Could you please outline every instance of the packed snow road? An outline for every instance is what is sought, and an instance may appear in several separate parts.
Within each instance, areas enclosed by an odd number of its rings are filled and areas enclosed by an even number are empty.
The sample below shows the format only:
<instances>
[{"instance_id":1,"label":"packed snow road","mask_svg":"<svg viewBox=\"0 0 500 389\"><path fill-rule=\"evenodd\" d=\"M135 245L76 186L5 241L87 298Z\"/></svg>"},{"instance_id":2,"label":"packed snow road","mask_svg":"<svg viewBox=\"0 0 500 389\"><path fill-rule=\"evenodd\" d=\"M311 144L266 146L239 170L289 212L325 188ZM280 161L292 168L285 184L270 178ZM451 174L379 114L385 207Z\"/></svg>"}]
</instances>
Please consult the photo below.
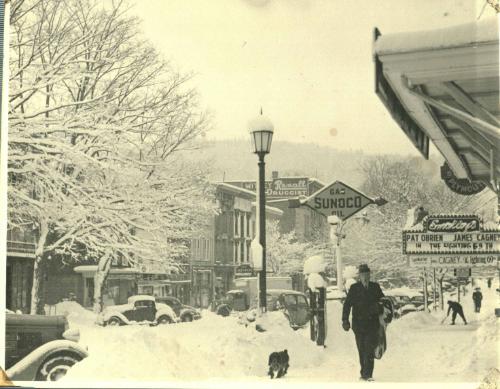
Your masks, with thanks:
<instances>
[{"instance_id":1,"label":"packed snow road","mask_svg":"<svg viewBox=\"0 0 500 389\"><path fill-rule=\"evenodd\" d=\"M333 381L356 382L359 375L358 357L353 332L343 332L340 324L341 304L332 300L328 305L328 327L327 348L319 347L309 340L309 329L292 331L280 312L269 313L268 332L257 332L253 326L244 327L235 317L223 318L206 311L199 321L154 327L144 326L100 327L93 324L94 315L78 306L68 307L70 324L81 329L81 343L89 347L90 356L72 368L62 381L78 380L79 384L90 380L115 381L119 380L154 381L248 380L253 381L269 380L267 373L268 356L272 352L287 349L290 356L290 368L283 380L290 382L301 380L329 382ZM374 375L376 382L477 382L482 380L491 368L498 368L497 341L497 319L494 314L498 299L493 288L483 288L483 308L480 314L473 313L471 295L464 296L462 300L469 325L465 326L458 318L456 326L440 322L447 312L412 313L392 322L387 331L388 349L381 360L376 360Z\"/></svg>"}]
</instances>

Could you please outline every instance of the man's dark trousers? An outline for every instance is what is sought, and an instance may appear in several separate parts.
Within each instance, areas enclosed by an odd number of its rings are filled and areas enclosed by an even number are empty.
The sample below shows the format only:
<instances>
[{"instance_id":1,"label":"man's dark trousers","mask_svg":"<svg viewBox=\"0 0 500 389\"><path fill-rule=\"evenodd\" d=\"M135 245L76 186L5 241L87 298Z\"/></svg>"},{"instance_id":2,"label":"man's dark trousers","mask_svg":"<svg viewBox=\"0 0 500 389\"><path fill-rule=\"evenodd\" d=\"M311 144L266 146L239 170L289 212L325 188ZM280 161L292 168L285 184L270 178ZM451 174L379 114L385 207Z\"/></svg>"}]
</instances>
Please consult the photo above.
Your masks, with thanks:
<instances>
[{"instance_id":1,"label":"man's dark trousers","mask_svg":"<svg viewBox=\"0 0 500 389\"><path fill-rule=\"evenodd\" d=\"M457 309L459 310L454 310L452 314L452 325L453 323L454 325L457 314L458 313L462 319L465 324L466 322L466 320L464 316L463 309Z\"/></svg>"},{"instance_id":2,"label":"man's dark trousers","mask_svg":"<svg viewBox=\"0 0 500 389\"><path fill-rule=\"evenodd\" d=\"M371 328L367 329L358 329L354 331L355 335L356 343L359 355L360 364L361 368L360 373L361 377L365 378L372 377L374 368L374 352L377 341L377 330L374 330Z\"/></svg>"}]
</instances>

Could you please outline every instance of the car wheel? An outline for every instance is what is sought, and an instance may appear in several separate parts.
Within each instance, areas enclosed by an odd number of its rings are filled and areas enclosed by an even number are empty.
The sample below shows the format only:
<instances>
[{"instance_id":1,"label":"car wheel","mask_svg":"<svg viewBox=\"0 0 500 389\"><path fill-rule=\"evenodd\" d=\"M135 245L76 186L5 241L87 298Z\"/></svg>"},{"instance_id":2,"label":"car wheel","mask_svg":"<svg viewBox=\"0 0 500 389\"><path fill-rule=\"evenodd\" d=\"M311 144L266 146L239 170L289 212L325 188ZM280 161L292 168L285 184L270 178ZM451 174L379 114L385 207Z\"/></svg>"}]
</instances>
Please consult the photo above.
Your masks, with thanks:
<instances>
[{"instance_id":1,"label":"car wheel","mask_svg":"<svg viewBox=\"0 0 500 389\"><path fill-rule=\"evenodd\" d=\"M38 371L36 375L36 381L56 381L60 379L65 376L67 372L73 365L82 360L82 358L75 354L58 354L60 355L53 356L47 359L42 365Z\"/></svg>"},{"instance_id":2,"label":"car wheel","mask_svg":"<svg viewBox=\"0 0 500 389\"><path fill-rule=\"evenodd\" d=\"M119 326L123 323L122 322L119 318L115 317L112 317L107 323L108 326Z\"/></svg>"},{"instance_id":3,"label":"car wheel","mask_svg":"<svg viewBox=\"0 0 500 389\"><path fill-rule=\"evenodd\" d=\"M158 324L171 324L173 322L171 318L165 315L160 317L159 317L157 321Z\"/></svg>"},{"instance_id":4,"label":"car wheel","mask_svg":"<svg viewBox=\"0 0 500 389\"><path fill-rule=\"evenodd\" d=\"M193 320L193 319L192 315L188 314L187 314L183 316L182 321L185 322L192 322Z\"/></svg>"},{"instance_id":5,"label":"car wheel","mask_svg":"<svg viewBox=\"0 0 500 389\"><path fill-rule=\"evenodd\" d=\"M231 309L226 305L222 305L224 306L220 306L217 310L217 315L222 315L220 316L226 317L230 315L231 311Z\"/></svg>"}]
</instances>

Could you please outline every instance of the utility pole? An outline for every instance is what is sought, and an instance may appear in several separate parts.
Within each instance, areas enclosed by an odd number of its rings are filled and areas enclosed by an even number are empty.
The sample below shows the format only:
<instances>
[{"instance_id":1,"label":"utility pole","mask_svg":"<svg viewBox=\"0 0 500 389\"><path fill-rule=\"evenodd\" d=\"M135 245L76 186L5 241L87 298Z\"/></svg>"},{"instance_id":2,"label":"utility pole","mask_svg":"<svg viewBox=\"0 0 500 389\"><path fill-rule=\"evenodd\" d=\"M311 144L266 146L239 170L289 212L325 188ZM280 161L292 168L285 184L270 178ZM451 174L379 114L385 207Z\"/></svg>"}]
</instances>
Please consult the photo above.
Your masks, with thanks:
<instances>
[{"instance_id":1,"label":"utility pole","mask_svg":"<svg viewBox=\"0 0 500 389\"><path fill-rule=\"evenodd\" d=\"M423 273L423 280L424 298L424 302L425 312L427 312L428 307L428 303L427 284L427 276L426 269L424 266Z\"/></svg>"},{"instance_id":2,"label":"utility pole","mask_svg":"<svg viewBox=\"0 0 500 389\"><path fill-rule=\"evenodd\" d=\"M341 243L343 238L342 231L344 224L345 223L336 216L328 216L327 220L330 225L330 238L332 243L336 245L335 253L336 258L337 282L337 287L339 292L344 289L343 274L343 266L341 252Z\"/></svg>"},{"instance_id":3,"label":"utility pole","mask_svg":"<svg viewBox=\"0 0 500 389\"><path fill-rule=\"evenodd\" d=\"M436 287L437 289L436 280L436 270L437 269L433 268L433 306L435 311L437 309L436 298Z\"/></svg>"}]
</instances>

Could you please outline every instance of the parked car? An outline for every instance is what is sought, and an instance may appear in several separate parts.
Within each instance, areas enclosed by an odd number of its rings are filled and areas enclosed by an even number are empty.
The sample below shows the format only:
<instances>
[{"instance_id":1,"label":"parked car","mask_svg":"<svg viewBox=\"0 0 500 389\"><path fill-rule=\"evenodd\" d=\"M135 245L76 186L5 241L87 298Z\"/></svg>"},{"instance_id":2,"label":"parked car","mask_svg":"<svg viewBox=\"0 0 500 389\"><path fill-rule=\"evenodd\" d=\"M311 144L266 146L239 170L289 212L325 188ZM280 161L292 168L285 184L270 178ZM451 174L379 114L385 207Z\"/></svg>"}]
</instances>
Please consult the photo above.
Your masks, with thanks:
<instances>
[{"instance_id":1,"label":"parked car","mask_svg":"<svg viewBox=\"0 0 500 389\"><path fill-rule=\"evenodd\" d=\"M127 304L119 305L109 306L97 317L97 324L102 325L119 326L129 324L147 324L151 325L168 324L178 322L179 319L172 308L166 304L156 302L155 297L147 295L136 295L128 298Z\"/></svg>"},{"instance_id":2,"label":"parked car","mask_svg":"<svg viewBox=\"0 0 500 389\"><path fill-rule=\"evenodd\" d=\"M309 322L311 316L311 312L307 298L305 294L297 291L289 290L271 289L267 291L267 307L268 311L284 310L282 311L288 319L292 328L297 329L305 327Z\"/></svg>"},{"instance_id":3,"label":"parked car","mask_svg":"<svg viewBox=\"0 0 500 389\"><path fill-rule=\"evenodd\" d=\"M410 297L406 295L399 294L393 293L392 294L390 290L388 291L384 291L384 295L391 298L391 302L392 301L395 308L396 309L398 309L407 304L411 303Z\"/></svg>"},{"instance_id":4,"label":"parked car","mask_svg":"<svg viewBox=\"0 0 500 389\"><path fill-rule=\"evenodd\" d=\"M398 309L400 317L401 317L409 313L420 311L422 309L418 309L415 305L410 303L411 304L406 304L401 307ZM423 310L423 305L422 308Z\"/></svg>"},{"instance_id":5,"label":"parked car","mask_svg":"<svg viewBox=\"0 0 500 389\"><path fill-rule=\"evenodd\" d=\"M309 321L311 313L308 301L305 294L294 290L278 289L267 289L266 293L267 303L267 311L273 311L282 310L284 314L288 319L292 328L296 329L305 327ZM222 316L229 316L233 312L248 312L255 311L257 306L257 301L248 302L247 296L243 290L231 290L226 293L226 298L223 303L218 305L216 312ZM255 315L248 315L248 317L255 317Z\"/></svg>"},{"instance_id":6,"label":"parked car","mask_svg":"<svg viewBox=\"0 0 500 389\"><path fill-rule=\"evenodd\" d=\"M391 302L393 311L392 310L394 319L398 319L401 316L398 308L399 304L396 298L392 296L385 296L385 298Z\"/></svg>"},{"instance_id":7,"label":"parked car","mask_svg":"<svg viewBox=\"0 0 500 389\"><path fill-rule=\"evenodd\" d=\"M70 329L66 317L62 316L50 316L7 313L5 317L6 329L5 348L7 375L12 381L55 381L63 377L72 366L88 356L87 349L78 344L80 335L78 329Z\"/></svg>"},{"instance_id":8,"label":"parked car","mask_svg":"<svg viewBox=\"0 0 500 389\"><path fill-rule=\"evenodd\" d=\"M414 296L410 298L411 304L413 304L419 311L419 308L424 309L424 296ZM432 295L430 296L428 296L428 306L430 306L434 304L434 300ZM436 296L437 300L435 301L439 302L439 297L438 295Z\"/></svg>"},{"instance_id":9,"label":"parked car","mask_svg":"<svg viewBox=\"0 0 500 389\"><path fill-rule=\"evenodd\" d=\"M171 296L165 296L163 297L157 297L155 298L158 303L166 304L172 308L175 313L180 319L180 321L185 322L189 322L200 319L201 315L199 311L195 308L181 303L180 300L175 297Z\"/></svg>"}]
</instances>

